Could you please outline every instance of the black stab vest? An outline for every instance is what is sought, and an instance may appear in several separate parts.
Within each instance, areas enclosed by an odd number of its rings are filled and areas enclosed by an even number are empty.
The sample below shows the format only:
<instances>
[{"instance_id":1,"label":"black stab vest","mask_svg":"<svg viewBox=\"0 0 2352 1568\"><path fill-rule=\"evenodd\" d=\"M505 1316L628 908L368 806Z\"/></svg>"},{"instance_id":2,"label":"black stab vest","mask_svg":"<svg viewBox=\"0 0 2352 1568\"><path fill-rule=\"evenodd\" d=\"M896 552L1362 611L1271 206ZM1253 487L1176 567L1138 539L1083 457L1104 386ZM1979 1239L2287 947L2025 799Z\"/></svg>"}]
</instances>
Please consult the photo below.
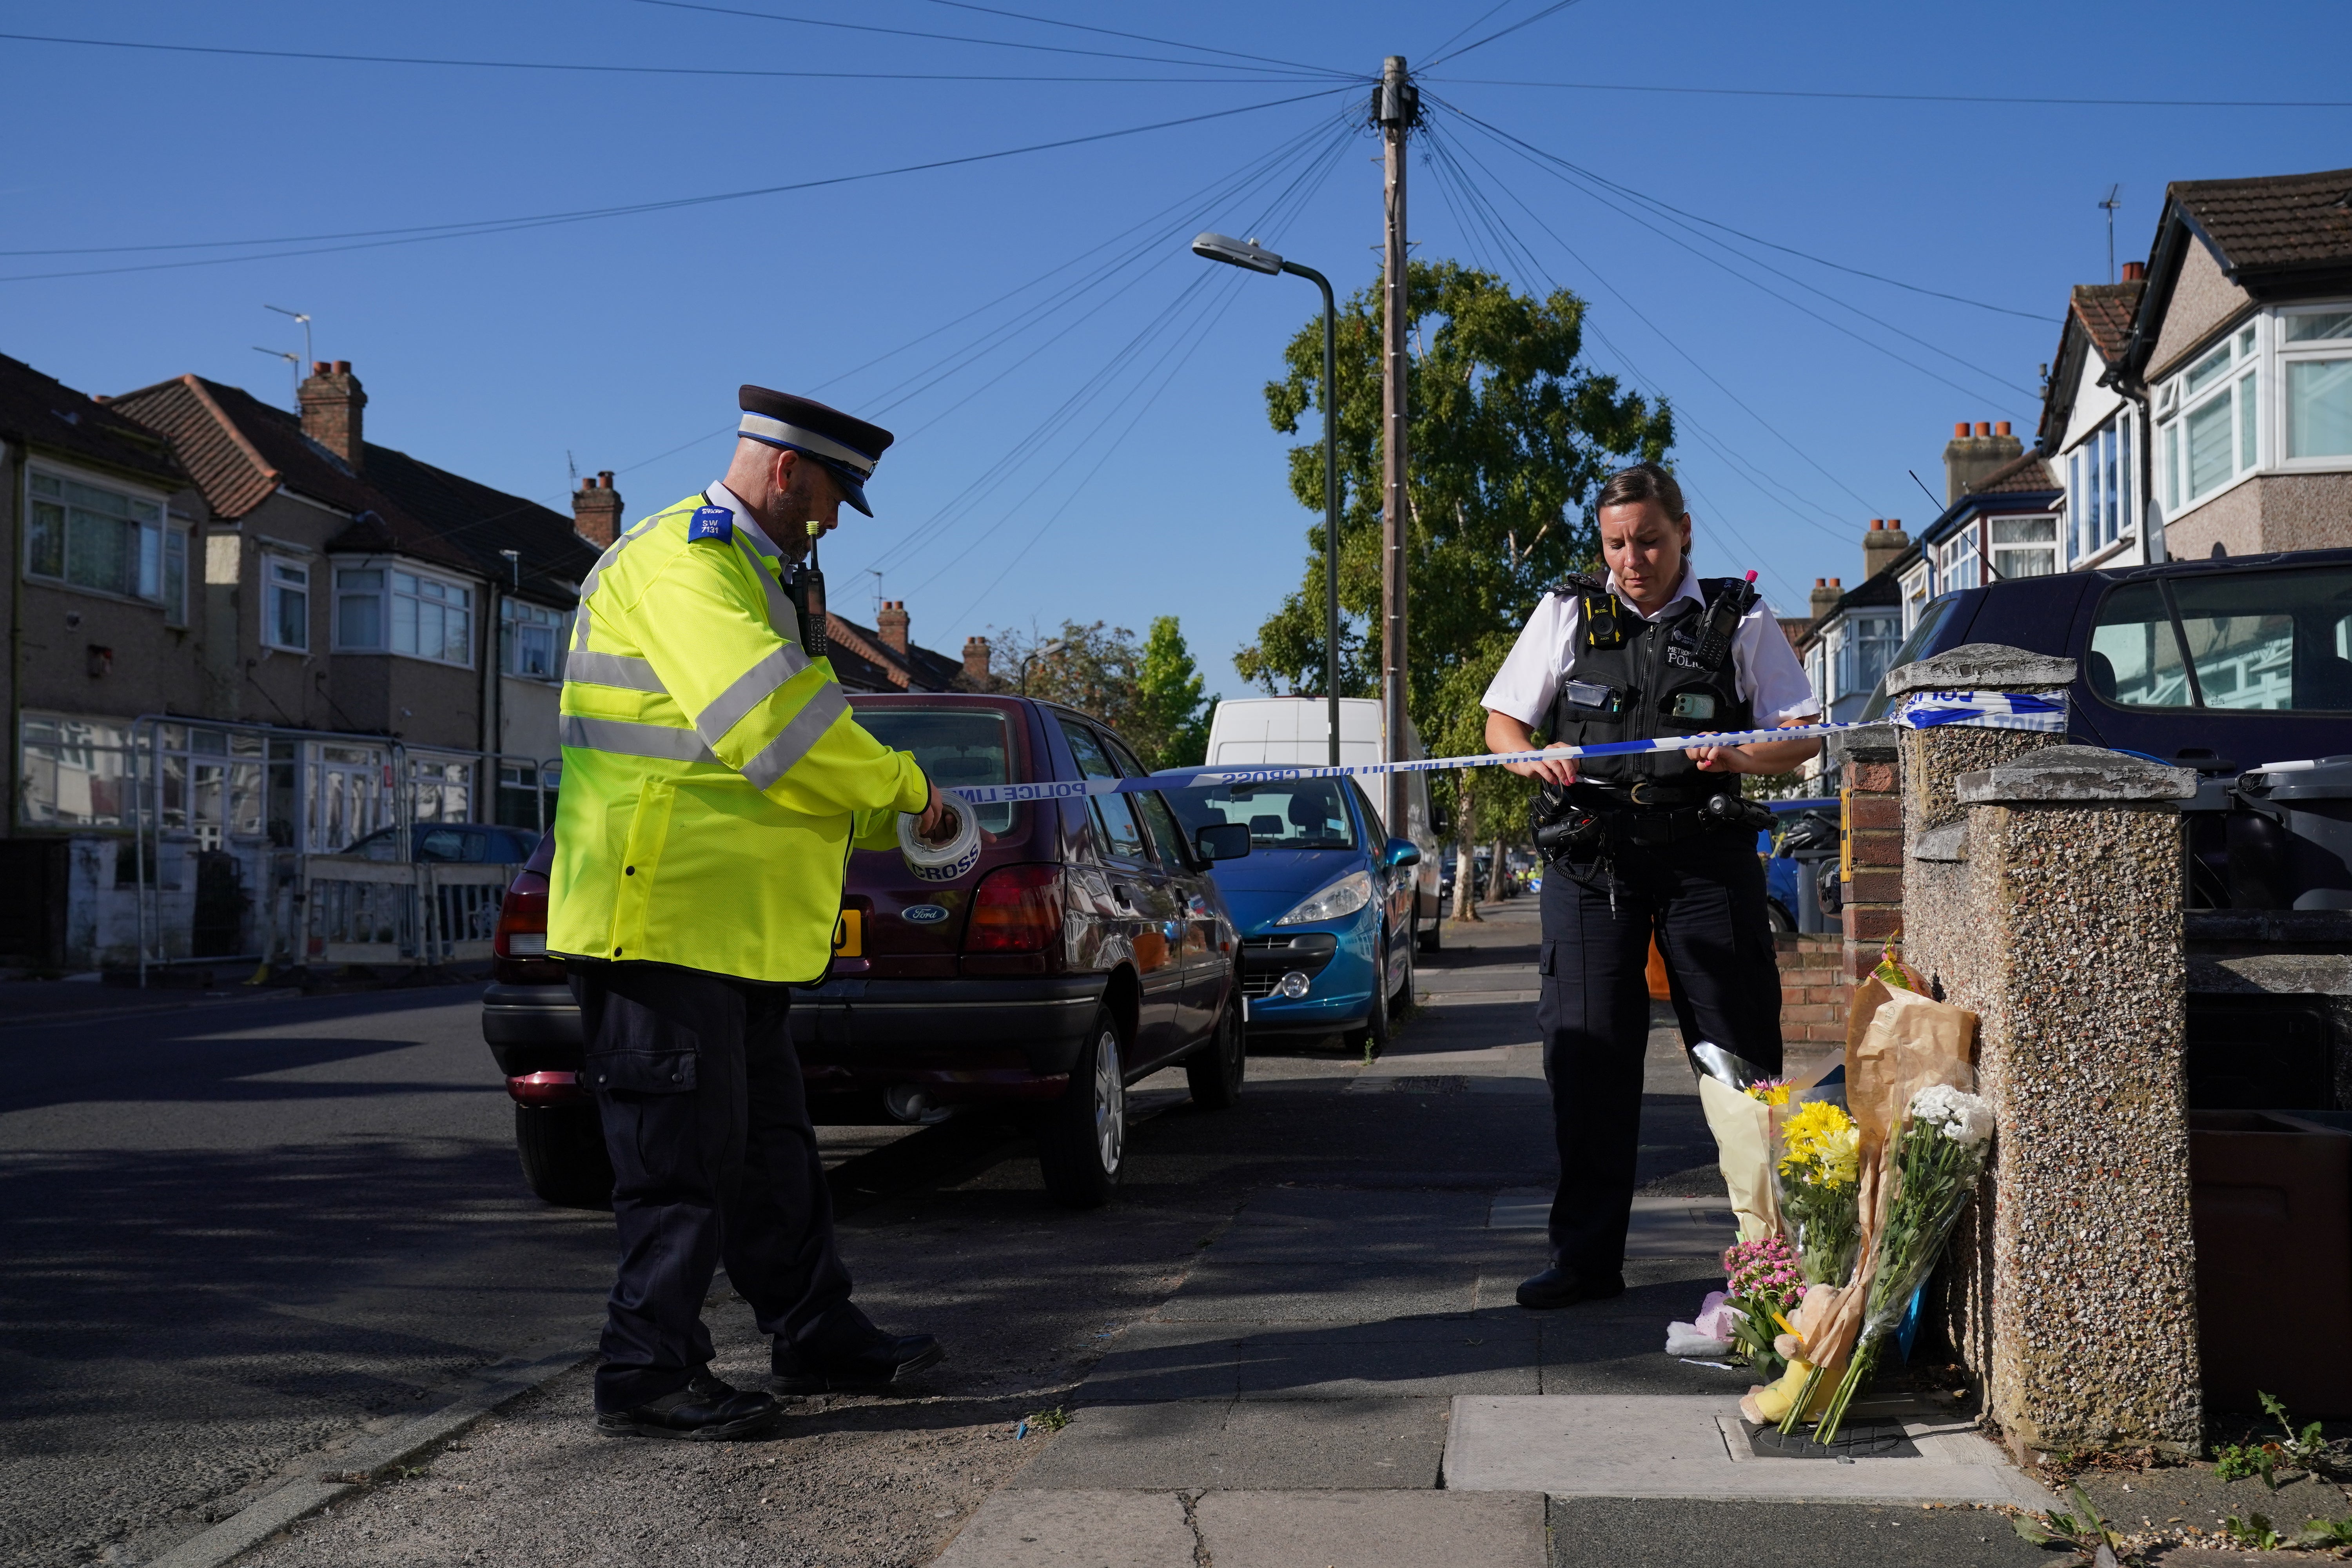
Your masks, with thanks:
<instances>
[{"instance_id":1,"label":"black stab vest","mask_svg":"<svg viewBox=\"0 0 2352 1568\"><path fill-rule=\"evenodd\" d=\"M1748 587L1739 579L1701 578L1697 584L1705 604L1677 597L1655 621L1646 621L1595 578L1574 573L1554 591L1579 603L1580 619L1572 661L1561 680L1551 715L1549 740L1577 745L1755 728L1751 708L1738 693L1736 660L1727 649L1715 668L1705 668L1697 656L1706 615L1724 596ZM1737 775L1703 773L1685 752L1664 752L1579 761L1580 776L1622 788L1647 782L1690 791L1693 798L1739 790Z\"/></svg>"}]
</instances>

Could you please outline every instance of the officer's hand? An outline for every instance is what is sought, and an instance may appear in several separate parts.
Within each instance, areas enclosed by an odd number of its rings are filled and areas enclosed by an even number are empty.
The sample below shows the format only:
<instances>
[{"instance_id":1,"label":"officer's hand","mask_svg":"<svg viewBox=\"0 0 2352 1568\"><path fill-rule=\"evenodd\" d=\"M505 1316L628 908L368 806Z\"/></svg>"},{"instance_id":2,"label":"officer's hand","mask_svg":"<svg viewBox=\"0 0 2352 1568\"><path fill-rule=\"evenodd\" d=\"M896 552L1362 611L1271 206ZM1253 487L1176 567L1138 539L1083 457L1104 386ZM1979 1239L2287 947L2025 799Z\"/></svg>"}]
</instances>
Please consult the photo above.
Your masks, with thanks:
<instances>
[{"instance_id":1,"label":"officer's hand","mask_svg":"<svg viewBox=\"0 0 2352 1568\"><path fill-rule=\"evenodd\" d=\"M929 797L919 821L918 835L927 840L934 840L943 837L954 808L936 785L929 788Z\"/></svg>"},{"instance_id":2,"label":"officer's hand","mask_svg":"<svg viewBox=\"0 0 2352 1568\"><path fill-rule=\"evenodd\" d=\"M1563 787L1575 782L1577 775L1574 758L1563 758L1557 760L1543 759L1505 763L1508 770L1522 776L1533 778ZM1568 749L1564 742L1556 742L1546 751L1563 751Z\"/></svg>"},{"instance_id":3,"label":"officer's hand","mask_svg":"<svg viewBox=\"0 0 2352 1568\"><path fill-rule=\"evenodd\" d=\"M1737 773L1742 771L1739 765L1744 757L1738 746L1690 747L1687 753L1700 771L1714 773Z\"/></svg>"}]
</instances>

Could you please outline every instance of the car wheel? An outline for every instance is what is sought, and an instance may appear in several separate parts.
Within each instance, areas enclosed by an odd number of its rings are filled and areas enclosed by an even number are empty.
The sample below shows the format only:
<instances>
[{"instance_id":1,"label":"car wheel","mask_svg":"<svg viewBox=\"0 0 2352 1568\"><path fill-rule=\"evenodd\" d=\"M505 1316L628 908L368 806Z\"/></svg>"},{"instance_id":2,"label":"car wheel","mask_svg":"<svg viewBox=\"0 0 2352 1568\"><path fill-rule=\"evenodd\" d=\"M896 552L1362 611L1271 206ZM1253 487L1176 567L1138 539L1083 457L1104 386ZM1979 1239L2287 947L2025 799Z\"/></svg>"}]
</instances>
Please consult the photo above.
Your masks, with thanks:
<instances>
[{"instance_id":1,"label":"car wheel","mask_svg":"<svg viewBox=\"0 0 2352 1568\"><path fill-rule=\"evenodd\" d=\"M1795 920L1776 900L1767 900L1768 928L1775 934L1795 934L1798 929Z\"/></svg>"},{"instance_id":2,"label":"car wheel","mask_svg":"<svg viewBox=\"0 0 2352 1568\"><path fill-rule=\"evenodd\" d=\"M1383 932L1376 946L1373 969L1375 977L1370 1013L1363 1026L1344 1033L1343 1041L1349 1054L1373 1058L1383 1052L1390 1039L1390 1023L1386 976L1387 936Z\"/></svg>"},{"instance_id":3,"label":"car wheel","mask_svg":"<svg viewBox=\"0 0 2352 1568\"><path fill-rule=\"evenodd\" d=\"M1409 1010L1412 1003L1415 963L1414 955L1418 946L1417 910L1411 918L1415 921L1415 928L1401 944L1395 957L1402 957L1402 976L1391 997L1390 1009L1392 1015Z\"/></svg>"},{"instance_id":4,"label":"car wheel","mask_svg":"<svg viewBox=\"0 0 2352 1568\"><path fill-rule=\"evenodd\" d=\"M1417 950L1421 954L1434 955L1441 952L1443 924L1444 920L1444 900L1441 899L1440 910L1426 926L1417 931Z\"/></svg>"},{"instance_id":5,"label":"car wheel","mask_svg":"<svg viewBox=\"0 0 2352 1568\"><path fill-rule=\"evenodd\" d=\"M1086 1045L1072 1068L1067 1091L1045 1113L1037 1129L1040 1165L1046 1191L1057 1201L1075 1209L1101 1206L1113 1194L1124 1171L1127 1128L1122 1042L1114 1018L1108 1008L1098 1008Z\"/></svg>"},{"instance_id":6,"label":"car wheel","mask_svg":"<svg viewBox=\"0 0 2352 1568\"><path fill-rule=\"evenodd\" d=\"M1184 1059L1188 1086L1192 1102L1202 1110L1230 1110L1240 1098L1246 1068L1246 1037L1240 1014L1238 984L1233 1001L1228 1003L1208 1041Z\"/></svg>"},{"instance_id":7,"label":"car wheel","mask_svg":"<svg viewBox=\"0 0 2352 1568\"><path fill-rule=\"evenodd\" d=\"M610 1210L614 1179L605 1147L598 1107L590 1103L544 1107L515 1106L516 1142L526 1183L540 1199L557 1207Z\"/></svg>"}]
</instances>

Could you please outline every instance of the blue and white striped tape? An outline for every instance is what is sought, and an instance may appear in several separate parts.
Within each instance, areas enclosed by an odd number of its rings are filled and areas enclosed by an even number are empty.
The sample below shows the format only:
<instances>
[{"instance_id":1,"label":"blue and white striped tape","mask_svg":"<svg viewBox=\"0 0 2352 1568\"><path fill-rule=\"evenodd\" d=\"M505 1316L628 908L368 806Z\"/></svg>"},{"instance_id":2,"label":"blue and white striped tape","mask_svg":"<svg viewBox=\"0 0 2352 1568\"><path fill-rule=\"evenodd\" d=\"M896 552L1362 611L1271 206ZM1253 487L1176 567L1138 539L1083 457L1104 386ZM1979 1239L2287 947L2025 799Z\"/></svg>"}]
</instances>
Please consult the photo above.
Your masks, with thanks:
<instances>
[{"instance_id":1,"label":"blue and white striped tape","mask_svg":"<svg viewBox=\"0 0 2352 1568\"><path fill-rule=\"evenodd\" d=\"M1825 723L1604 743L1543 751L1336 765L1252 765L1172 770L1148 777L949 787L940 792L976 805L1066 799L1104 794L1243 784L1255 785L1342 776L1367 776L1500 765L1514 762L1605 757L1820 737L1864 727L1863 721ZM1952 725L2063 732L2068 721L2063 692L2049 695L1953 690L1913 692L1885 721L1915 730Z\"/></svg>"}]
</instances>

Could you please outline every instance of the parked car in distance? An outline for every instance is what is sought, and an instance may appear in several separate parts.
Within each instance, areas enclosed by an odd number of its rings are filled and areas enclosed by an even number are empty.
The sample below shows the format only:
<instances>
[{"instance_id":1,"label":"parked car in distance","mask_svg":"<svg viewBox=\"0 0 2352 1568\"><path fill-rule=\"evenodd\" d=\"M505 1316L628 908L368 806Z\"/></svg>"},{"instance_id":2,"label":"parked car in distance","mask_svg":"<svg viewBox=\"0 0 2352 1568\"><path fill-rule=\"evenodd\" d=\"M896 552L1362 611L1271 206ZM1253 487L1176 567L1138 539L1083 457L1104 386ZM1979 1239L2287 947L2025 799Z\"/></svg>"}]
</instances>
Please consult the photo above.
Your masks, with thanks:
<instances>
[{"instance_id":1,"label":"parked car in distance","mask_svg":"<svg viewBox=\"0 0 2352 1568\"><path fill-rule=\"evenodd\" d=\"M2192 904L2229 907L2229 810L2219 797L2229 781L2270 763L2316 759L2343 752L2352 709L2352 548L2223 558L2011 579L1946 594L1927 603L1890 668L1968 644L2002 644L2076 661L2067 713L2071 742L2135 752L2208 776L2208 794L2188 813ZM1861 716L1883 718L1891 707L1882 677Z\"/></svg>"},{"instance_id":2,"label":"parked car in distance","mask_svg":"<svg viewBox=\"0 0 2352 1568\"><path fill-rule=\"evenodd\" d=\"M1823 918L1835 912L1832 903L1822 897L1821 867L1830 865L1829 889L1834 889L1841 834L1841 802L1836 796L1764 801L1780 821L1774 829L1759 831L1757 853L1765 858L1769 919L1775 933L1806 931L1803 878L1815 877L1814 906ZM1813 930L1831 929L1817 917Z\"/></svg>"},{"instance_id":3,"label":"parked car in distance","mask_svg":"<svg viewBox=\"0 0 2352 1568\"><path fill-rule=\"evenodd\" d=\"M1110 1197L1127 1168L1126 1088L1139 1079L1181 1062L1195 1104L1219 1110L1237 1102L1246 1068L1237 929L1209 871L1212 858L1249 854L1245 831L1186 832L1158 790L979 807L983 850L974 869L949 884L919 879L896 848L851 853L830 973L795 993L790 1019L814 1108L874 1105L909 1123L974 1104L1018 1106L1034 1120L1046 1188L1063 1204L1088 1207ZM609 1200L610 1180L587 1091L580 1086L580 1025L558 963L544 956L549 846L514 880L494 944L497 975L484 998L484 1032L517 1104L517 1139L530 1185L551 1203ZM910 752L940 786L1149 776L1117 733L1076 710L1025 698L961 694L853 695L856 721L887 745Z\"/></svg>"},{"instance_id":4,"label":"parked car in distance","mask_svg":"<svg viewBox=\"0 0 2352 1568\"><path fill-rule=\"evenodd\" d=\"M1330 760L1328 700L1316 697L1222 700L1213 711L1205 761L1210 764L1327 765ZM1401 829L1381 828L1379 837L1400 837L1413 842L1422 857L1411 880L1415 892L1412 930L1418 952L1438 952L1447 908L1443 889L1442 826L1433 814L1425 773L1406 774L1406 822ZM1340 700L1340 762L1350 766L1383 760L1381 703L1370 698ZM1360 783L1378 819L1387 799L1385 780L1375 774ZM1410 761L1428 755L1409 718L1401 755Z\"/></svg>"},{"instance_id":5,"label":"parked car in distance","mask_svg":"<svg viewBox=\"0 0 2352 1568\"><path fill-rule=\"evenodd\" d=\"M1248 858L1222 863L1213 872L1242 932L1242 980L1251 1036L1342 1034L1350 1051L1385 1047L1391 1008L1411 1001L1420 848L1409 839L1383 836L1378 813L1352 778L1324 778L1273 784L1172 789L1167 796L1193 834L1245 827L1252 847Z\"/></svg>"},{"instance_id":6,"label":"parked car in distance","mask_svg":"<svg viewBox=\"0 0 2352 1568\"><path fill-rule=\"evenodd\" d=\"M401 854L403 829L396 826L381 829L360 839L340 853L382 862L411 861L444 863L524 864L530 860L542 836L534 829L481 824L436 822L414 824L405 830L410 853Z\"/></svg>"}]
</instances>

